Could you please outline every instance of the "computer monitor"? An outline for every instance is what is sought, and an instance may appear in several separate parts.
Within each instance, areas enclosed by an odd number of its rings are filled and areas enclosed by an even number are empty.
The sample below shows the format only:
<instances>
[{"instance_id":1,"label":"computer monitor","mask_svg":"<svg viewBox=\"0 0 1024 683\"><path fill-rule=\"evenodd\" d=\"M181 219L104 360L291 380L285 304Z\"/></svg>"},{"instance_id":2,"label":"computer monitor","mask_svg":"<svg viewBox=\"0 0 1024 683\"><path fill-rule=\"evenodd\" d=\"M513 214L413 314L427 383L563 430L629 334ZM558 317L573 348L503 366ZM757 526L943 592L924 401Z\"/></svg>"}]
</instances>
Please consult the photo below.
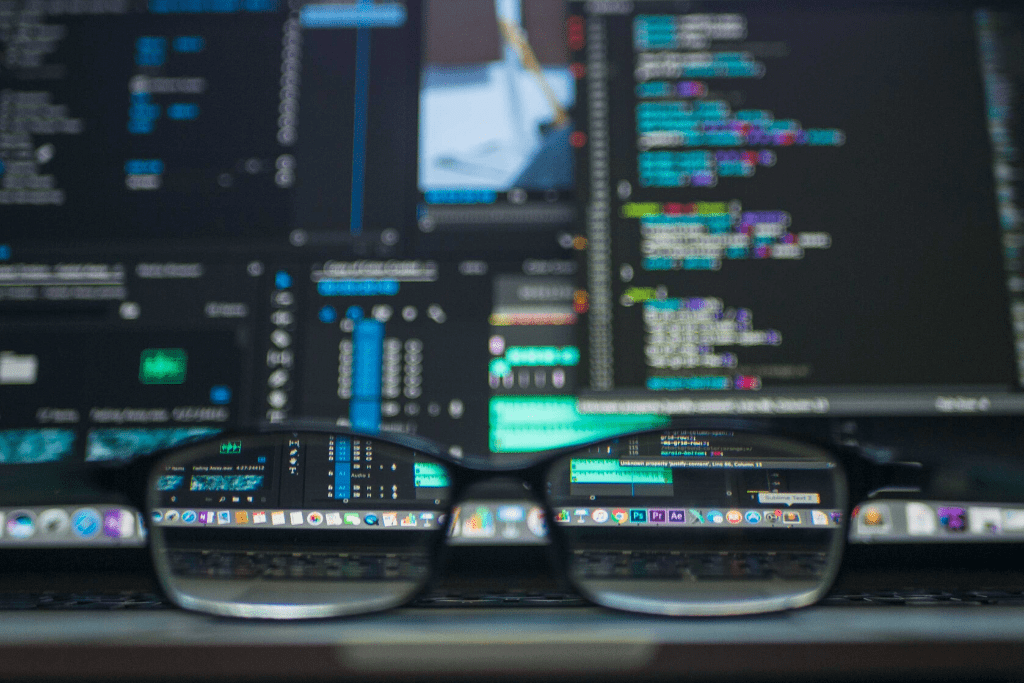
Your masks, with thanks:
<instances>
[{"instance_id":1,"label":"computer monitor","mask_svg":"<svg viewBox=\"0 0 1024 683\"><path fill-rule=\"evenodd\" d=\"M495 459L663 426L685 416L841 419L1024 414L1024 283L1017 193L1022 13L997 3L839 3L698 1L397 0L319 3L277 0L27 0L0 7L0 441L3 488L32 505L93 505L78 525L58 523L60 543L138 538L139 523L104 523L127 509L100 505L74 474L84 463L123 459L252 424L312 424L430 437L458 453L484 453Z\"/></svg>"}]
</instances>

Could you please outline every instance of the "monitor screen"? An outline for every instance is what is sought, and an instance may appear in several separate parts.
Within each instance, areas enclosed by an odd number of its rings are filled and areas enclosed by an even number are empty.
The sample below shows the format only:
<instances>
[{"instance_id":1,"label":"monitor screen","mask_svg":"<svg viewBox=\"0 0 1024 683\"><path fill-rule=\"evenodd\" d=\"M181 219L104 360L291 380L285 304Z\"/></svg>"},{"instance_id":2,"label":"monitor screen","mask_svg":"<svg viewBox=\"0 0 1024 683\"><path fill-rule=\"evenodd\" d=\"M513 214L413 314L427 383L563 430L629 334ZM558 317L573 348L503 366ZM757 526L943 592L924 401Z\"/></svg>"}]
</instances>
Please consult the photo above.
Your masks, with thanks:
<instances>
[{"instance_id":1,"label":"monitor screen","mask_svg":"<svg viewBox=\"0 0 1024 683\"><path fill-rule=\"evenodd\" d=\"M0 4L0 458L5 490L24 493L26 506L62 501L96 504L72 474L86 462L121 460L250 425L322 424L371 433L414 433L493 460L667 425L684 416L891 418L972 414L1024 415L1024 235L1017 205L1024 20L1020 11L999 6L907 2L761 3L740 1L356 0L13 0ZM94 507L82 524L97 533L107 509Z\"/></svg>"}]
</instances>

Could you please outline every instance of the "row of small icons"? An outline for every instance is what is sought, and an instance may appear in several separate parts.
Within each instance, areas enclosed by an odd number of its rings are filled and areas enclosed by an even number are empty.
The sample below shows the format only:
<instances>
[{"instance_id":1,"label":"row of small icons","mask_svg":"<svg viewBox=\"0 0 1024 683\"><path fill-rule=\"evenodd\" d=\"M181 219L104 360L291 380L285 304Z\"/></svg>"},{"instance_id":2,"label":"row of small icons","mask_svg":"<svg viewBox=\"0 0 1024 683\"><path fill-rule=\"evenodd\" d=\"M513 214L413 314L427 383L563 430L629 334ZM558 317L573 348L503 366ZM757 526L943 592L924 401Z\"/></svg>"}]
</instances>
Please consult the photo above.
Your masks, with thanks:
<instances>
[{"instance_id":1,"label":"row of small icons","mask_svg":"<svg viewBox=\"0 0 1024 683\"><path fill-rule=\"evenodd\" d=\"M510 541L529 541L547 537L546 515L543 509L536 506L526 506L514 504L469 505L453 508L453 522L449 529L449 535L454 538L487 539L501 538ZM530 535L521 532L521 528L524 524Z\"/></svg>"},{"instance_id":2,"label":"row of small icons","mask_svg":"<svg viewBox=\"0 0 1024 683\"><path fill-rule=\"evenodd\" d=\"M952 504L930 504L912 501L903 503L893 501L859 506L853 510L854 532L859 535L886 535L899 533L899 529L894 526L895 515L901 511L905 514L905 533L912 536L956 535L993 536L1009 533L1019 534L1024 533L1024 509L1015 509L990 506L968 506Z\"/></svg>"},{"instance_id":3,"label":"row of small icons","mask_svg":"<svg viewBox=\"0 0 1024 683\"><path fill-rule=\"evenodd\" d=\"M815 510L802 511L780 510L745 510L731 509L723 512L717 509L647 509L561 508L556 515L556 522L562 524L685 524L689 525L712 524L749 525L770 524L826 526L839 524L842 512Z\"/></svg>"},{"instance_id":4,"label":"row of small icons","mask_svg":"<svg viewBox=\"0 0 1024 683\"><path fill-rule=\"evenodd\" d=\"M421 528L433 528L444 523L444 515L439 516L432 512L345 512L240 510L187 510L166 509L152 511L152 519L155 524L174 525L228 525L311 526L359 526Z\"/></svg>"},{"instance_id":5,"label":"row of small icons","mask_svg":"<svg viewBox=\"0 0 1024 683\"><path fill-rule=\"evenodd\" d=\"M6 531L6 538L17 541L40 540L58 540L72 538L86 540L98 538L117 539L144 538L145 529L141 519L137 519L136 513L117 508L100 511L94 508L81 508L70 511L59 507L37 511L29 510L17 510L6 513L0 512L0 530Z\"/></svg>"}]
</instances>

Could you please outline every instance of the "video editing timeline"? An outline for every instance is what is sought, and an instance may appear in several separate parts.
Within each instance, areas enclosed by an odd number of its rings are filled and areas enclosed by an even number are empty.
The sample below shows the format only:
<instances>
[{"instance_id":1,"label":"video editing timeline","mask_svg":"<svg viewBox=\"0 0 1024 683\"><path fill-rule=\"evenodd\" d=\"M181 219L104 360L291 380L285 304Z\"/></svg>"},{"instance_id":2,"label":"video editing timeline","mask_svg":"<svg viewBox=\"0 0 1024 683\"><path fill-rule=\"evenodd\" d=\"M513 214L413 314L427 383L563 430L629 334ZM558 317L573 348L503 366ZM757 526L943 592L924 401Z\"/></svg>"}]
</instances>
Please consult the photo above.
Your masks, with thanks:
<instances>
[{"instance_id":1,"label":"video editing timeline","mask_svg":"<svg viewBox=\"0 0 1024 683\"><path fill-rule=\"evenodd\" d=\"M373 236L408 223L415 210L415 171L394 172L415 156L415 92L419 12L400 2L314 5L295 12L278 0L48 0L8 3L0 17L0 43L6 66L0 82L0 202L8 219L4 237L24 247L56 238L75 241L213 239L244 239L263 244L307 243L326 231L344 242L365 230ZM366 193L366 186L403 187L396 193ZM369 125L369 121L387 121L386 131Z\"/></svg>"},{"instance_id":2,"label":"video editing timeline","mask_svg":"<svg viewBox=\"0 0 1024 683\"><path fill-rule=\"evenodd\" d=\"M767 10L748 3L569 3L572 57L587 73L578 83L576 122L588 139L577 155L580 199L586 209L588 314L581 368L586 379L577 408L584 414L652 413L891 414L942 412L1020 412L1018 360L1010 318L1015 315L1002 265L1012 255L1000 227L991 160L985 95L1003 97L979 64L975 17L962 8L920 12L876 6L848 6L824 14L799 6ZM954 90L959 103L949 118L934 116ZM1018 219L1001 205L1003 228Z\"/></svg>"},{"instance_id":3,"label":"video editing timeline","mask_svg":"<svg viewBox=\"0 0 1024 683\"><path fill-rule=\"evenodd\" d=\"M206 447L217 451L187 465L169 466L158 482L162 505L153 512L152 523L168 526L235 526L308 528L340 526L366 528L437 528L439 511L443 509L448 481L445 471L434 462L418 461L410 450L369 439L327 435L282 437L276 436L227 438Z\"/></svg>"}]
</instances>

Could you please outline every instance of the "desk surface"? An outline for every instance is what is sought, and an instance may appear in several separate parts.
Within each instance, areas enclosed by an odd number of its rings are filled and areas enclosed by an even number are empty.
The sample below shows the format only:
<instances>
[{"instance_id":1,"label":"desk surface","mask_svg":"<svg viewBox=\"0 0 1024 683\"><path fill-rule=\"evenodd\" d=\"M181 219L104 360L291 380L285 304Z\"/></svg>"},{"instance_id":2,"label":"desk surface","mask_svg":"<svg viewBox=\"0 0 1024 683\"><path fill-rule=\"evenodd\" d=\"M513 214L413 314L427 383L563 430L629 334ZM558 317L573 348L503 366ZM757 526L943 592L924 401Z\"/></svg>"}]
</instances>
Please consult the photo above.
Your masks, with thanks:
<instances>
[{"instance_id":1,"label":"desk surface","mask_svg":"<svg viewBox=\"0 0 1024 683\"><path fill-rule=\"evenodd\" d=\"M368 617L294 623L249 622L208 617L175 611L125 613L11 612L0 614L0 656L4 678L84 679L233 678L280 680L524 679L577 678L591 680L675 679L701 681L749 678L760 681L830 678L889 680L925 677L934 679L1018 677L1024 666L1024 609L1012 607L819 607L759 617L707 619L666 619L631 615L594 608L408 609Z\"/></svg>"}]
</instances>

